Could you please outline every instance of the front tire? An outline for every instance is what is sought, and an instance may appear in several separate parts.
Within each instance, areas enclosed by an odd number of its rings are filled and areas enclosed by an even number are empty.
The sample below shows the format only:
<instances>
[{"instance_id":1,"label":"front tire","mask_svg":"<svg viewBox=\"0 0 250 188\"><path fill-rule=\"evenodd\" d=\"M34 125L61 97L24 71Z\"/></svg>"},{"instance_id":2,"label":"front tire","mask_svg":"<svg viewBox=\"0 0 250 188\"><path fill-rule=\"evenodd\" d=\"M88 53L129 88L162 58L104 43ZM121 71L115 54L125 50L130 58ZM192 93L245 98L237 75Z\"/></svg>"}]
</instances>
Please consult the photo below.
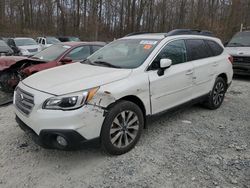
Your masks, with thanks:
<instances>
[{"instance_id":1,"label":"front tire","mask_svg":"<svg viewBox=\"0 0 250 188\"><path fill-rule=\"evenodd\" d=\"M205 102L205 106L210 109L213 110L218 109L222 104L224 100L225 95L227 88L227 87L226 83L224 79L220 77L217 77L214 86L207 99Z\"/></svg>"},{"instance_id":2,"label":"front tire","mask_svg":"<svg viewBox=\"0 0 250 188\"><path fill-rule=\"evenodd\" d=\"M131 150L135 146L139 139L144 125L144 119L143 114L140 108L135 104L129 101L119 101L109 110L104 121L101 133L101 145L104 151L109 154L114 155L120 155L125 153Z\"/></svg>"}]
</instances>

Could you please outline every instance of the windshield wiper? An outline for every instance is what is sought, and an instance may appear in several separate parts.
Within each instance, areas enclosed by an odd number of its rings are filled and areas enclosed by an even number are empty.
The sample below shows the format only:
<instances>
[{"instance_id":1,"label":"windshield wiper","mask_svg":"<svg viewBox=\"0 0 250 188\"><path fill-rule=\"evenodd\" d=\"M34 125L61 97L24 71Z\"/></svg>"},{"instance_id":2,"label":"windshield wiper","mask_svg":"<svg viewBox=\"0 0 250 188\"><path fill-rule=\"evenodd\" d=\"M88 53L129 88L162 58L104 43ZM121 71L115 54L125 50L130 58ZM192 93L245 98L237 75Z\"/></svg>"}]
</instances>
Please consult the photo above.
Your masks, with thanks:
<instances>
[{"instance_id":1,"label":"windshield wiper","mask_svg":"<svg viewBox=\"0 0 250 188\"><path fill-rule=\"evenodd\" d=\"M108 62L102 61L94 61L93 64L101 65L113 68L122 68L120 66L114 65Z\"/></svg>"},{"instance_id":2,"label":"windshield wiper","mask_svg":"<svg viewBox=\"0 0 250 188\"><path fill-rule=\"evenodd\" d=\"M122 68L120 66L114 65L110 63L103 61L96 61L92 62L88 59L84 59L86 60L81 61L81 63L86 64L94 65L98 65L114 68Z\"/></svg>"},{"instance_id":3,"label":"windshield wiper","mask_svg":"<svg viewBox=\"0 0 250 188\"><path fill-rule=\"evenodd\" d=\"M86 59L80 62L80 63L84 64L88 64L93 65L93 63L88 59Z\"/></svg>"}]
</instances>

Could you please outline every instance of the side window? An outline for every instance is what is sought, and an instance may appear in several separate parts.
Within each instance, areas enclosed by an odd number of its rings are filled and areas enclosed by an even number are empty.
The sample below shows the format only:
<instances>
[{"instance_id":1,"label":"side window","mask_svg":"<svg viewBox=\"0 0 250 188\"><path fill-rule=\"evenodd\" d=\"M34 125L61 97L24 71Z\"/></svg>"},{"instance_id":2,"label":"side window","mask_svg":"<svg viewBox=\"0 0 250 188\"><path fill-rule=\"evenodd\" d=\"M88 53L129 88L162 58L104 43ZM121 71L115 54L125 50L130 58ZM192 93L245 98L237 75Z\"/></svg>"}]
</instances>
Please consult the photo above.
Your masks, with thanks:
<instances>
[{"instance_id":1,"label":"side window","mask_svg":"<svg viewBox=\"0 0 250 188\"><path fill-rule=\"evenodd\" d=\"M101 46L92 46L93 53L103 47Z\"/></svg>"},{"instance_id":2,"label":"side window","mask_svg":"<svg viewBox=\"0 0 250 188\"><path fill-rule=\"evenodd\" d=\"M214 56L218 56L218 55L222 54L224 49L217 43L213 41L209 40L206 40L206 42L211 49L213 53Z\"/></svg>"},{"instance_id":3,"label":"side window","mask_svg":"<svg viewBox=\"0 0 250 188\"><path fill-rule=\"evenodd\" d=\"M74 49L68 54L67 55L66 57L68 57L72 59L73 60L83 60L87 58L90 54L90 50L89 46L80 46L82 47L78 47Z\"/></svg>"},{"instance_id":4,"label":"side window","mask_svg":"<svg viewBox=\"0 0 250 188\"><path fill-rule=\"evenodd\" d=\"M165 46L157 56L154 61L152 65L154 66L151 68L155 69L159 68L159 64L161 59L167 58L172 60L172 63L173 65L183 63L187 61L186 54L186 49L184 40L178 40L171 42Z\"/></svg>"},{"instance_id":5,"label":"side window","mask_svg":"<svg viewBox=\"0 0 250 188\"><path fill-rule=\"evenodd\" d=\"M188 61L191 61L205 58L213 56L212 52L204 41L205 40L197 39L187 39L186 41L187 51Z\"/></svg>"},{"instance_id":6,"label":"side window","mask_svg":"<svg viewBox=\"0 0 250 188\"><path fill-rule=\"evenodd\" d=\"M45 44L45 39L42 39L42 44L45 45L46 43Z\"/></svg>"}]
</instances>

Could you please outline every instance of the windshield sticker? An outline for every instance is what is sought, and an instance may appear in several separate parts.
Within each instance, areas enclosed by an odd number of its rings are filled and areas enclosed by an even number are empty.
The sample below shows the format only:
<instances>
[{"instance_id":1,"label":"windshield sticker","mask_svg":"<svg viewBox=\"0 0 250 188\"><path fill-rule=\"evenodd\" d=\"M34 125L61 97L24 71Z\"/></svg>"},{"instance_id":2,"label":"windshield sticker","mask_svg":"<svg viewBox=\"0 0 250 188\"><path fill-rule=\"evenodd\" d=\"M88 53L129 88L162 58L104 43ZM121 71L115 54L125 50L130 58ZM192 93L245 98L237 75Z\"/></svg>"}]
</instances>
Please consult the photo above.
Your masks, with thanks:
<instances>
[{"instance_id":1,"label":"windshield sticker","mask_svg":"<svg viewBox=\"0 0 250 188\"><path fill-rule=\"evenodd\" d=\"M70 46L64 45L63 47L67 49L72 48Z\"/></svg>"},{"instance_id":2,"label":"windshield sticker","mask_svg":"<svg viewBox=\"0 0 250 188\"><path fill-rule=\"evenodd\" d=\"M144 49L147 50L151 49L153 46L154 45L147 44L145 46L144 44Z\"/></svg>"},{"instance_id":3,"label":"windshield sticker","mask_svg":"<svg viewBox=\"0 0 250 188\"><path fill-rule=\"evenodd\" d=\"M149 40L143 40L139 43L145 45L156 45L157 43L157 41Z\"/></svg>"}]
</instances>

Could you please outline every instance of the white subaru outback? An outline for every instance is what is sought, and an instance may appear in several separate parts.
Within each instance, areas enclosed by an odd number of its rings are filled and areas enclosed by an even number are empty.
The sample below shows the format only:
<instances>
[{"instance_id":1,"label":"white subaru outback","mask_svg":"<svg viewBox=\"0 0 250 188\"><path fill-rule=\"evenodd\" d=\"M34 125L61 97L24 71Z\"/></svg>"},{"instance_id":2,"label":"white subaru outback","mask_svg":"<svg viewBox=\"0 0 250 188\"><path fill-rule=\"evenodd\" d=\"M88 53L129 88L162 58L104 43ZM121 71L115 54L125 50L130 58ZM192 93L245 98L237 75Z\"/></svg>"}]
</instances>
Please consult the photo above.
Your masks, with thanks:
<instances>
[{"instance_id":1,"label":"white subaru outback","mask_svg":"<svg viewBox=\"0 0 250 188\"><path fill-rule=\"evenodd\" d=\"M206 36L206 32L187 30L175 30L169 33L149 34L136 34L124 37L111 43L98 51L84 61L40 72L20 82L15 91L14 100L16 119L22 129L33 132L35 136L35 141L44 147L62 149L66 150L76 148L89 141L98 141L104 150L110 154L118 155L127 152L133 148L139 139L145 124L146 117L160 113L189 102L203 102L209 109L216 109L221 106L227 89L231 83L233 74L231 56L226 53L220 40L214 37Z\"/></svg>"}]
</instances>

